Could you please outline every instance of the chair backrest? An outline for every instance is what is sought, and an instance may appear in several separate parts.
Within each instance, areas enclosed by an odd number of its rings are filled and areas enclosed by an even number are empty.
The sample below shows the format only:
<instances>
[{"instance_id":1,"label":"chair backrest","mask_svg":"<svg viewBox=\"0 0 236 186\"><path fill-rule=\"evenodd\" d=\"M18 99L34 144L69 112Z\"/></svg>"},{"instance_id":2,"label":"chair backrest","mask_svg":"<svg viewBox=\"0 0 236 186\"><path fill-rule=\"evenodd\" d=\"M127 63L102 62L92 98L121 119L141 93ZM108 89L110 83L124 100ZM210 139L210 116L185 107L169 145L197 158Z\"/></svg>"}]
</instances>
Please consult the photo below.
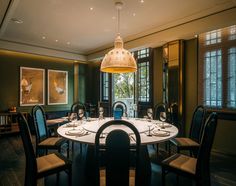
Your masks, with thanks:
<instances>
[{"instance_id":1,"label":"chair backrest","mask_svg":"<svg viewBox=\"0 0 236 186\"><path fill-rule=\"evenodd\" d=\"M130 159L131 161L131 150L135 155L133 160L136 168L135 171L135 184L137 178L138 172L138 168L137 170L139 160L140 136L138 131L132 124L127 121L121 120L113 120L107 122L101 126L96 134L95 141L95 149L96 147L95 154L99 166L100 156L101 149L105 156L106 180L106 185L109 186L119 186L117 185L128 186L129 184L129 172L131 164ZM113 130L108 134L106 138L105 145L100 144L100 136L104 130L111 125L123 125L127 127L132 130L132 132L135 136L135 143L131 145L130 140L129 134L122 130L118 129Z\"/></svg>"},{"instance_id":2,"label":"chair backrest","mask_svg":"<svg viewBox=\"0 0 236 186\"><path fill-rule=\"evenodd\" d=\"M118 108L122 110L122 114L123 116L127 116L127 106L124 102L120 101L117 101L113 103L112 108L112 114L117 108L118 110Z\"/></svg>"},{"instance_id":3,"label":"chair backrest","mask_svg":"<svg viewBox=\"0 0 236 186\"><path fill-rule=\"evenodd\" d=\"M179 124L178 113L178 104L177 103L174 103L170 104L170 119L172 123L176 126L180 125ZM180 129L180 126L179 127Z\"/></svg>"},{"instance_id":4,"label":"chair backrest","mask_svg":"<svg viewBox=\"0 0 236 186\"><path fill-rule=\"evenodd\" d=\"M210 160L210 156L211 150L214 140L215 133L217 125L217 115L214 111L213 113L211 113L204 124L203 133L200 145L197 158L197 163L196 172L197 176L200 176L200 178L208 182L209 182L210 178L210 166L209 164ZM203 184L201 185L205 185L207 184Z\"/></svg>"},{"instance_id":5,"label":"chair backrest","mask_svg":"<svg viewBox=\"0 0 236 186\"><path fill-rule=\"evenodd\" d=\"M153 119L158 120L160 120L160 113L162 112L166 112L166 105L163 103L160 103L156 104L154 108L154 112Z\"/></svg>"},{"instance_id":6,"label":"chair backrest","mask_svg":"<svg viewBox=\"0 0 236 186\"><path fill-rule=\"evenodd\" d=\"M19 125L20 133L22 140L24 148L26 158L25 177L25 186L34 186L38 185L36 183L37 177L36 179L37 169L36 158L34 150L32 143L32 140L30 132L27 121L22 113L19 113L18 116L18 121Z\"/></svg>"},{"instance_id":7,"label":"chair backrest","mask_svg":"<svg viewBox=\"0 0 236 186\"><path fill-rule=\"evenodd\" d=\"M200 105L196 107L194 112L193 115L191 125L189 137L195 141L199 143L200 143L201 138L202 134L203 127L205 120L205 115L206 111L204 107L201 105Z\"/></svg>"},{"instance_id":8,"label":"chair backrest","mask_svg":"<svg viewBox=\"0 0 236 186\"><path fill-rule=\"evenodd\" d=\"M32 115L35 128L36 134L36 142L37 144L48 137L48 133L46 123L46 118L44 109L39 105L34 105L32 109L31 114Z\"/></svg>"},{"instance_id":9,"label":"chair backrest","mask_svg":"<svg viewBox=\"0 0 236 186\"><path fill-rule=\"evenodd\" d=\"M84 103L83 105L83 103L78 101L78 102L73 103L71 107L71 113L76 113L77 115L78 120L79 118L78 113L79 109L83 109L85 114L86 114L86 108Z\"/></svg>"}]
</instances>

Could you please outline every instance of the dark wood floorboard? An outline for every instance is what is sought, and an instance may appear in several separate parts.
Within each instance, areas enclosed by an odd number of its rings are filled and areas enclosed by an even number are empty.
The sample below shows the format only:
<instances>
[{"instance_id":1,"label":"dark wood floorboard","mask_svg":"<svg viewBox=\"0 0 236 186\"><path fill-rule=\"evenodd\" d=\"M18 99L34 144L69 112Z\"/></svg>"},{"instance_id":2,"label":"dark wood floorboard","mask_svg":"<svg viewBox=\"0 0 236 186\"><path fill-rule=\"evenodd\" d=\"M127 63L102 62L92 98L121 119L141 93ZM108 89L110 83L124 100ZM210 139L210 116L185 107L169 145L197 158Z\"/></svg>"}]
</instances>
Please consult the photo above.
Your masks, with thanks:
<instances>
[{"instance_id":1,"label":"dark wood floorboard","mask_svg":"<svg viewBox=\"0 0 236 186\"><path fill-rule=\"evenodd\" d=\"M20 136L19 135L0 137L0 186L19 186L23 185L24 181L24 177L25 159L24 152ZM220 155L216 154L212 154L211 161L211 178L213 186L231 186L236 185L236 158L234 157ZM73 162L73 167L72 178L73 186L85 186L84 173L84 161L80 155L80 151L79 144L75 143L74 151L71 155ZM155 154L155 149L150 145L149 152L152 163L152 182L151 186L161 185L161 170L159 165L160 157ZM56 185L56 176L50 176L44 180L40 180L38 185L42 185L51 186ZM172 186L176 185L176 178L174 174L167 174L167 186ZM65 173L61 173L60 176L59 186L67 186L67 176ZM180 186L187 186L191 185L192 181L185 178L180 177Z\"/></svg>"}]
</instances>

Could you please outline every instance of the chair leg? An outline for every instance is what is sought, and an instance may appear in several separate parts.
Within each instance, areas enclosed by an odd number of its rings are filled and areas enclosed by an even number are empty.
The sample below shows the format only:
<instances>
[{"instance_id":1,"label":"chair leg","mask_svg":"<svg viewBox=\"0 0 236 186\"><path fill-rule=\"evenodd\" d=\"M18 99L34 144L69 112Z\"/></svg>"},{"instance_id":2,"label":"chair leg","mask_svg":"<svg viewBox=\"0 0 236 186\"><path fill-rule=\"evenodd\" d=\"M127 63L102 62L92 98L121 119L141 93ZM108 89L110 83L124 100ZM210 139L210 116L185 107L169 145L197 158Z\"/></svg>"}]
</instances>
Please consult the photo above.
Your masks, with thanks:
<instances>
[{"instance_id":1,"label":"chair leg","mask_svg":"<svg viewBox=\"0 0 236 186\"><path fill-rule=\"evenodd\" d=\"M83 144L80 143L80 154L82 155L83 148Z\"/></svg>"},{"instance_id":2,"label":"chair leg","mask_svg":"<svg viewBox=\"0 0 236 186\"><path fill-rule=\"evenodd\" d=\"M72 184L72 168L70 166L68 173L68 185L71 186Z\"/></svg>"},{"instance_id":3,"label":"chair leg","mask_svg":"<svg viewBox=\"0 0 236 186\"><path fill-rule=\"evenodd\" d=\"M156 144L156 153L158 156L159 150L159 144Z\"/></svg>"},{"instance_id":4,"label":"chair leg","mask_svg":"<svg viewBox=\"0 0 236 186\"><path fill-rule=\"evenodd\" d=\"M161 179L162 183L162 186L165 186L165 170L162 166L162 181Z\"/></svg>"},{"instance_id":5,"label":"chair leg","mask_svg":"<svg viewBox=\"0 0 236 186\"><path fill-rule=\"evenodd\" d=\"M70 146L70 142L68 140L67 145L67 158L69 158L69 154Z\"/></svg>"},{"instance_id":6,"label":"chair leg","mask_svg":"<svg viewBox=\"0 0 236 186\"><path fill-rule=\"evenodd\" d=\"M74 151L74 142L72 140L72 154Z\"/></svg>"},{"instance_id":7,"label":"chair leg","mask_svg":"<svg viewBox=\"0 0 236 186\"><path fill-rule=\"evenodd\" d=\"M168 142L168 149L169 157L171 154L171 144L169 140Z\"/></svg>"}]
</instances>

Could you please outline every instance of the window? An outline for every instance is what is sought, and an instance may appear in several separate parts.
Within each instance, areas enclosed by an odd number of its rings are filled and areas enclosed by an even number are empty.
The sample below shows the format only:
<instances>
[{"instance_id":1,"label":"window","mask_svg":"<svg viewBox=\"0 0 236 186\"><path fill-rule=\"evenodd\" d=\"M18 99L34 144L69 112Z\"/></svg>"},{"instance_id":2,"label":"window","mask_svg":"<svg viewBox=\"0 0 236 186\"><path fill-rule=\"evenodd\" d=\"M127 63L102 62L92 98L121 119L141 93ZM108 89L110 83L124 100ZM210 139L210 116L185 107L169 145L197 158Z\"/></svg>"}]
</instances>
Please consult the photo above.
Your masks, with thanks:
<instances>
[{"instance_id":1,"label":"window","mask_svg":"<svg viewBox=\"0 0 236 186\"><path fill-rule=\"evenodd\" d=\"M210 108L226 110L227 109L236 109L236 27L234 26L229 27L201 34L199 37L199 69L198 73L199 81L198 87L199 93L199 103L204 105Z\"/></svg>"},{"instance_id":2,"label":"window","mask_svg":"<svg viewBox=\"0 0 236 186\"><path fill-rule=\"evenodd\" d=\"M149 63L148 61L146 62L138 63L139 79L138 78L139 94L139 101L144 102L149 102L150 97L149 94L149 83L150 85L149 76Z\"/></svg>"},{"instance_id":3,"label":"window","mask_svg":"<svg viewBox=\"0 0 236 186\"><path fill-rule=\"evenodd\" d=\"M205 53L205 64L204 83L204 99L204 105L210 106L214 106L221 107L222 105L222 73L221 68L222 70L221 50L214 50Z\"/></svg>"},{"instance_id":4,"label":"window","mask_svg":"<svg viewBox=\"0 0 236 186\"><path fill-rule=\"evenodd\" d=\"M109 97L109 77L108 73L101 73L102 85L101 84L102 90L101 94L102 96L102 101L108 101Z\"/></svg>"},{"instance_id":5,"label":"window","mask_svg":"<svg viewBox=\"0 0 236 186\"><path fill-rule=\"evenodd\" d=\"M150 72L151 66L151 54L150 56L151 51L150 48L146 48L134 52L134 55L137 61L138 71L138 100L141 102L150 102L151 100L151 88L150 90L151 84L150 78L151 76Z\"/></svg>"},{"instance_id":6,"label":"window","mask_svg":"<svg viewBox=\"0 0 236 186\"><path fill-rule=\"evenodd\" d=\"M236 76L236 47L232 48L230 48L228 54L228 86L228 91L228 107L232 108L236 108Z\"/></svg>"},{"instance_id":7,"label":"window","mask_svg":"<svg viewBox=\"0 0 236 186\"><path fill-rule=\"evenodd\" d=\"M133 93L135 89L135 81L138 85L137 93L138 95L138 101L146 104L148 102L149 104L152 100L151 99L152 90L150 89L152 88L151 67L152 61L151 50L150 48L146 48L133 52L133 54L137 62L138 71L138 75L137 76L132 73L122 74L115 74L114 76L110 76L108 73L101 73L101 100L104 101L108 101L109 99L109 92L113 91L114 95L112 95L116 98L130 98L134 99L134 95ZM111 88L109 88L109 83L112 82L112 77L113 77L113 82L110 86L114 86L112 91ZM137 77L137 83L136 81L135 77L136 79Z\"/></svg>"}]
</instances>

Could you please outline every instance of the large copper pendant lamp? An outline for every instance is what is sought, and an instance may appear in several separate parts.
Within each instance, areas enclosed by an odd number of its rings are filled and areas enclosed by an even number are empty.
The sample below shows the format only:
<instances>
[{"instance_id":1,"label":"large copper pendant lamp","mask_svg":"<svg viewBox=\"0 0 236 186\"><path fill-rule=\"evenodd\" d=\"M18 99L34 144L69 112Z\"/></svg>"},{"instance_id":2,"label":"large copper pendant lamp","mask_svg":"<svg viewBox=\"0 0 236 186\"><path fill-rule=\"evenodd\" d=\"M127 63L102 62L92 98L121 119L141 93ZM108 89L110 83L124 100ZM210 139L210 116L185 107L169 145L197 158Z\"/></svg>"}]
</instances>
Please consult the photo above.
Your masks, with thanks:
<instances>
[{"instance_id":1,"label":"large copper pendant lamp","mask_svg":"<svg viewBox=\"0 0 236 186\"><path fill-rule=\"evenodd\" d=\"M113 73L123 73L136 72L137 68L137 65L135 60L132 54L127 50L123 48L123 41L120 35L120 24L120 11L122 7L123 3L121 2L116 2L115 5L118 12L118 33L114 43L114 49L113 49L106 54L102 61L100 69L102 72Z\"/></svg>"}]
</instances>

